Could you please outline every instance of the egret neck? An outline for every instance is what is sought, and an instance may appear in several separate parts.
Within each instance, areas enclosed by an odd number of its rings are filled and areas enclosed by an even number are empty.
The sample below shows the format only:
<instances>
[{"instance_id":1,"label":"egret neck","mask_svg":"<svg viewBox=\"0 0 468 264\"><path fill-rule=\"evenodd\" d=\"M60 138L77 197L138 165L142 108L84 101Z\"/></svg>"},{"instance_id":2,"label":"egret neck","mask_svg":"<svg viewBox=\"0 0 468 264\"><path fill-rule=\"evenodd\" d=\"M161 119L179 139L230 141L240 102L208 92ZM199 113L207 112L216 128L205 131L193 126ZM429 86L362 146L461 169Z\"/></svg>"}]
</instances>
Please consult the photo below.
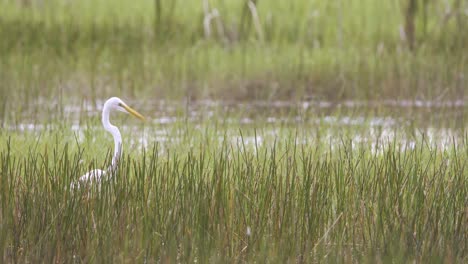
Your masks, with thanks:
<instances>
[{"instance_id":1,"label":"egret neck","mask_svg":"<svg viewBox=\"0 0 468 264\"><path fill-rule=\"evenodd\" d=\"M111 171L115 171L122 152L122 139L121 134L118 128L110 123L109 119L110 113L111 108L105 105L102 114L102 123L105 130L111 133L113 137L114 141L114 153L112 158L112 162L110 167Z\"/></svg>"}]
</instances>

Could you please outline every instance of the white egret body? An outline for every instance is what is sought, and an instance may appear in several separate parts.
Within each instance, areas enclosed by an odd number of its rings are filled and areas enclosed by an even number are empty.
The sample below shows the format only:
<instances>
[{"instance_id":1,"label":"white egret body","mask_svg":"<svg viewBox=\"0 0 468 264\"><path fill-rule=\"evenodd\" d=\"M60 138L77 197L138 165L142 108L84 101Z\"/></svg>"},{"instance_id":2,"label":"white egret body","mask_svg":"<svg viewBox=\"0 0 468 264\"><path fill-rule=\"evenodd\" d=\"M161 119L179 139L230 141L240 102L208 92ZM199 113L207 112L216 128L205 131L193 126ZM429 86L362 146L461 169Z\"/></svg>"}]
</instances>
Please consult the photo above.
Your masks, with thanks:
<instances>
[{"instance_id":1,"label":"white egret body","mask_svg":"<svg viewBox=\"0 0 468 264\"><path fill-rule=\"evenodd\" d=\"M79 178L79 184L84 184L88 182L100 182L105 175L108 174L112 175L116 170L118 166L118 163L122 153L122 141L121 134L118 128L110 123L109 118L111 110L116 110L134 115L136 117L144 121L144 117L139 113L124 103L121 99L116 97L112 97L105 102L102 112L102 122L104 129L111 133L113 137L114 141L114 152L111 165L109 166L107 170L96 169L88 172L84 175Z\"/></svg>"}]
</instances>

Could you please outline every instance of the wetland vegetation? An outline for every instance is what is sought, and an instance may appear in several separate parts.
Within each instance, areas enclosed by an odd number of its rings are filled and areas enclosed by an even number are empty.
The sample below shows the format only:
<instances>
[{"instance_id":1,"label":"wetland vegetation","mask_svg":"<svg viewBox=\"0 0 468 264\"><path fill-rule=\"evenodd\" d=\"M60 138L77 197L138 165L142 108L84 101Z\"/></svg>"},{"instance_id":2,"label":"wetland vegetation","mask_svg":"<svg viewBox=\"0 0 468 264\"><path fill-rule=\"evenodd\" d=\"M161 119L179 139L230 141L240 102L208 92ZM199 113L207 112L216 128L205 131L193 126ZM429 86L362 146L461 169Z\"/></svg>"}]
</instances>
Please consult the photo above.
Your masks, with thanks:
<instances>
[{"instance_id":1,"label":"wetland vegetation","mask_svg":"<svg viewBox=\"0 0 468 264\"><path fill-rule=\"evenodd\" d=\"M468 7L463 1L369 1L277 1L130 1L126 0L42 1L0 0L0 262L112 263L117 262L173 263L266 262L398 263L414 261L426 263L462 263L468 261L468 186L467 79ZM115 113L110 120L122 130L124 154L116 177L88 188L74 189L69 186L88 170L108 167L113 145L108 133L101 128L100 113L105 99L117 95L148 118L145 124Z\"/></svg>"}]
</instances>

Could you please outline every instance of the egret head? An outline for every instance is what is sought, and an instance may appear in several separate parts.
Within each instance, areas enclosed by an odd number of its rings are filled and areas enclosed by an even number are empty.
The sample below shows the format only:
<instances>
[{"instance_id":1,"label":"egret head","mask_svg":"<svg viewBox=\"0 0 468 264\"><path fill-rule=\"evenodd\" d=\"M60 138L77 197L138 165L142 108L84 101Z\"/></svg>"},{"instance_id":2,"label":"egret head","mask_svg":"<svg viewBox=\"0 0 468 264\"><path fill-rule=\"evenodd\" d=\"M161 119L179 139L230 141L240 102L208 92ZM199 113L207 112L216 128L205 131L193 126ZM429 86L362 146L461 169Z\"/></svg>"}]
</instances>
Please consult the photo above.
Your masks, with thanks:
<instances>
[{"instance_id":1,"label":"egret head","mask_svg":"<svg viewBox=\"0 0 468 264\"><path fill-rule=\"evenodd\" d=\"M145 119L142 115L135 110L130 107L118 97L113 97L109 99L105 102L104 109L115 110L121 111L122 112L131 114L136 117L144 121Z\"/></svg>"}]
</instances>

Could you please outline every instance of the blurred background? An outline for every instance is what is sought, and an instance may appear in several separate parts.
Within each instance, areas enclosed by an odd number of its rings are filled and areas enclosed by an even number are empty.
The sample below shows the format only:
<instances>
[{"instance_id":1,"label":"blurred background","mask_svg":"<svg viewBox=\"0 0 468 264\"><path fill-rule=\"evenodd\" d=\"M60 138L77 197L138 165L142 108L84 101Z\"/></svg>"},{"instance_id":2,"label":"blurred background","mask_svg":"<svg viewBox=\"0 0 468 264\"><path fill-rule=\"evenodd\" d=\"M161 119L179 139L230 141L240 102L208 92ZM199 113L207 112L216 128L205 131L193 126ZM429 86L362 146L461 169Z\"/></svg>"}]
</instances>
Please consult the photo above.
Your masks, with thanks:
<instances>
[{"instance_id":1,"label":"blurred background","mask_svg":"<svg viewBox=\"0 0 468 264\"><path fill-rule=\"evenodd\" d=\"M390 0L386 1L364 0L293 0L201 0L197 1L157 0L130 1L124 0L0 0L0 115L5 119L13 111L37 110L37 103L54 102L59 105L104 99L111 96L126 98L152 100L202 100L245 101L268 100L302 101L383 100L464 101L466 97L466 81L468 70L468 2L460 0Z\"/></svg>"}]
</instances>

